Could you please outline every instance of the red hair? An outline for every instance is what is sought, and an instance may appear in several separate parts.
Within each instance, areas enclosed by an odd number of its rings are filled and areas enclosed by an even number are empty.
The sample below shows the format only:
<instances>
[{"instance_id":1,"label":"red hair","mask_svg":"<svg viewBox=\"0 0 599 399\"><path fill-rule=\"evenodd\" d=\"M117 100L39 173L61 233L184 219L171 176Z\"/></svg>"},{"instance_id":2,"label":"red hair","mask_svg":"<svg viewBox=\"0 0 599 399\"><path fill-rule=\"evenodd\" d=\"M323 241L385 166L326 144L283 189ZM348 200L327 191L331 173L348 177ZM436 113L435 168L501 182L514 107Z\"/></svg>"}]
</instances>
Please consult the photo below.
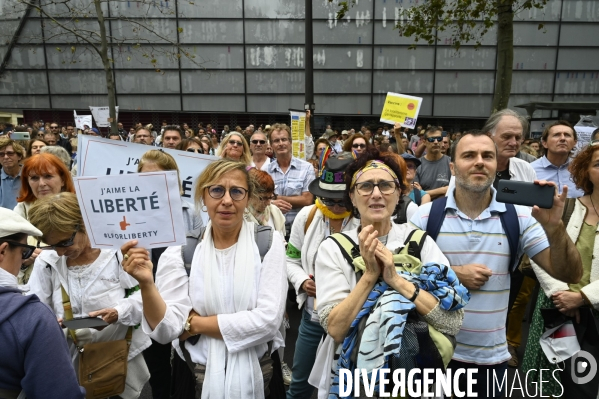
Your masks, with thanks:
<instances>
[{"instance_id":1,"label":"red hair","mask_svg":"<svg viewBox=\"0 0 599 399\"><path fill-rule=\"evenodd\" d=\"M32 202L37 199L31 189L28 180L30 173L33 172L38 174L57 173L64 182L63 192L68 192L75 193L74 184L69 171L61 160L57 157L49 153L40 153L25 160L21 173L21 185L20 194L16 201L21 202Z\"/></svg>"}]
</instances>

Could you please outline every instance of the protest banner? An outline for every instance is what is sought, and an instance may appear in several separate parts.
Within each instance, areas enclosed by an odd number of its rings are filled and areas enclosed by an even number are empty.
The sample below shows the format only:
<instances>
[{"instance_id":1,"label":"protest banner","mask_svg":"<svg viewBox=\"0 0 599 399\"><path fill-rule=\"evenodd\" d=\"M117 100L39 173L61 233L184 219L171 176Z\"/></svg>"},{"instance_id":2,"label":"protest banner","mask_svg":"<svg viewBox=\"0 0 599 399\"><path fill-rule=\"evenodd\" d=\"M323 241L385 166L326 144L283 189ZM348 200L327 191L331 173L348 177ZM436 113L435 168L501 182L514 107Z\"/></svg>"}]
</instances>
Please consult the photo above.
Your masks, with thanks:
<instances>
[{"instance_id":1,"label":"protest banner","mask_svg":"<svg viewBox=\"0 0 599 399\"><path fill-rule=\"evenodd\" d=\"M293 156L294 156L300 159L305 159L305 132L306 114L305 112L295 111L290 110L291 122L292 150Z\"/></svg>"},{"instance_id":2,"label":"protest banner","mask_svg":"<svg viewBox=\"0 0 599 399\"><path fill-rule=\"evenodd\" d=\"M557 121L555 120L536 120L530 122L530 134L524 137L540 140L543 132L547 126Z\"/></svg>"},{"instance_id":3,"label":"protest banner","mask_svg":"<svg viewBox=\"0 0 599 399\"><path fill-rule=\"evenodd\" d=\"M416 123L422 101L422 98L392 92L388 92L383 108L380 120L382 122L393 124L397 122L403 127L411 128L412 129L416 127Z\"/></svg>"},{"instance_id":4,"label":"protest banner","mask_svg":"<svg viewBox=\"0 0 599 399\"><path fill-rule=\"evenodd\" d=\"M188 202L193 202L193 195L197 178L209 163L219 159L218 157L177 150L156 147L134 143L106 139L94 136L84 135L78 135L77 167L79 176L91 176L118 175L136 173L140 158L149 150L161 150L173 156L179 168L183 192L182 197L189 200Z\"/></svg>"},{"instance_id":5,"label":"protest banner","mask_svg":"<svg viewBox=\"0 0 599 399\"><path fill-rule=\"evenodd\" d=\"M109 107L97 107L89 106L97 126L100 127L110 127L111 125L109 121L110 115L109 111ZM116 106L116 118L118 121L118 111L120 107Z\"/></svg>"},{"instance_id":6,"label":"protest banner","mask_svg":"<svg viewBox=\"0 0 599 399\"><path fill-rule=\"evenodd\" d=\"M92 115L77 115L76 111L74 109L74 119L76 127L76 129L84 130L93 127L92 120Z\"/></svg>"},{"instance_id":7,"label":"protest banner","mask_svg":"<svg viewBox=\"0 0 599 399\"><path fill-rule=\"evenodd\" d=\"M163 171L130 175L114 176L78 177L74 178L77 196L83 217L87 234L93 248L119 248L125 243L131 240L137 240L140 247L153 248L185 244L186 239L177 171Z\"/></svg>"}]
</instances>

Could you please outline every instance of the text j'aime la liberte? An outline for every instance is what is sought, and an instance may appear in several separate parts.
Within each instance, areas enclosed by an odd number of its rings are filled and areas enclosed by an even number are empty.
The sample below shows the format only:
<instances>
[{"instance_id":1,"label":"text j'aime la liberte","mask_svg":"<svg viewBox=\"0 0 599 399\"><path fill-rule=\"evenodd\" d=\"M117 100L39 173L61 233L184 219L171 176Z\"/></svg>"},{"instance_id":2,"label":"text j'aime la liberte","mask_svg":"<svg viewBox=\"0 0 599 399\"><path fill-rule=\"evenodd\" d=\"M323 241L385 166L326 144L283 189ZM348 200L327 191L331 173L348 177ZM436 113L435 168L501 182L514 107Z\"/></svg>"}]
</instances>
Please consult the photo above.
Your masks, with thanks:
<instances>
[{"instance_id":1,"label":"text j'aime la liberte","mask_svg":"<svg viewBox=\"0 0 599 399\"><path fill-rule=\"evenodd\" d=\"M119 213L143 211L147 209L155 210L160 208L158 198L155 191L151 195L126 198L108 199L102 199L90 200L93 213ZM101 188L101 195L110 194L127 194L140 192L139 186L132 186L130 187L113 187Z\"/></svg>"}]
</instances>

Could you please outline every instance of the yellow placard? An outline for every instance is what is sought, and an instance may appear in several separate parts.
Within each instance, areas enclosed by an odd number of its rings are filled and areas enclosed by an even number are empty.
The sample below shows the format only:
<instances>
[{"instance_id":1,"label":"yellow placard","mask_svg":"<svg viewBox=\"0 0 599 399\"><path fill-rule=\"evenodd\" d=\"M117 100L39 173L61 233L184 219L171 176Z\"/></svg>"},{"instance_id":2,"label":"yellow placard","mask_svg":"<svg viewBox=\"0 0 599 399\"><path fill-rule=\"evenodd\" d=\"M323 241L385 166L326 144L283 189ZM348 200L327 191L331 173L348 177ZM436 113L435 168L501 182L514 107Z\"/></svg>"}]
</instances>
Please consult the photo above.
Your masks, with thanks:
<instances>
[{"instance_id":1,"label":"yellow placard","mask_svg":"<svg viewBox=\"0 0 599 399\"><path fill-rule=\"evenodd\" d=\"M393 124L397 122L403 126L401 127L415 128L417 119L423 98L396 93L388 92L382 112L380 120L382 122Z\"/></svg>"},{"instance_id":2,"label":"yellow placard","mask_svg":"<svg viewBox=\"0 0 599 399\"><path fill-rule=\"evenodd\" d=\"M292 150L294 156L303 160L305 156L304 141L305 134L306 112L290 111L291 121L291 135L293 143Z\"/></svg>"}]
</instances>

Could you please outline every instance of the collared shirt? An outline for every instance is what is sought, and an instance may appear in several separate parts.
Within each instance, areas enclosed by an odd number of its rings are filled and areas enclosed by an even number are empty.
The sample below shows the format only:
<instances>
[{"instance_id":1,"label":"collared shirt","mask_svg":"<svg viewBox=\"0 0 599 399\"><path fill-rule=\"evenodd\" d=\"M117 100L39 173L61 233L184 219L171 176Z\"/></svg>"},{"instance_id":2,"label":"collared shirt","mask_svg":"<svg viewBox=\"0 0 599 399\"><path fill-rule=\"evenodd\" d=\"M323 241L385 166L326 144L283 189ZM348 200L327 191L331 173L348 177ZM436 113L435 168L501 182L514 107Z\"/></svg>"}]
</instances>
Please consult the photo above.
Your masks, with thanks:
<instances>
[{"instance_id":1,"label":"collared shirt","mask_svg":"<svg viewBox=\"0 0 599 399\"><path fill-rule=\"evenodd\" d=\"M0 269L0 287L17 288L18 288L18 281L17 277L12 274L1 268Z\"/></svg>"},{"instance_id":2,"label":"collared shirt","mask_svg":"<svg viewBox=\"0 0 599 399\"><path fill-rule=\"evenodd\" d=\"M538 179L550 181L557 184L559 192L561 193L565 184L568 188L567 198L577 198L584 195L584 191L577 188L568 169L571 162L571 158L564 164L560 166L553 165L545 155L543 157L531 163L531 165L535 171Z\"/></svg>"},{"instance_id":3,"label":"collared shirt","mask_svg":"<svg viewBox=\"0 0 599 399\"><path fill-rule=\"evenodd\" d=\"M458 209L454 195L454 190L448 192L445 218L436 242L453 267L474 263L483 264L491 270L493 274L480 290L471 290L471 300L465 308L465 317L460 331L456 337L457 344L453 359L460 361L484 365L498 364L507 361L510 357L507 348L505 328L510 288L510 273L509 269L510 251L508 240L498 214L506 211L505 204L496 201L496 189L492 188L492 200L488 207L476 218L472 219ZM550 245L541 225L532 217L530 207L515 205L520 228L520 241L518 251L518 258L524 253L532 258ZM431 208L431 203L421 205L409 222L414 226L421 229L426 229Z\"/></svg>"},{"instance_id":4,"label":"collared shirt","mask_svg":"<svg viewBox=\"0 0 599 399\"><path fill-rule=\"evenodd\" d=\"M281 169L277 160L272 160L268 167L267 171L273 179L275 186L275 194L285 196L301 196L303 192L308 192L308 186L315 178L314 168L310 163L301 160L295 157L292 157L290 165L285 174ZM291 210L285 214L286 224L290 225L301 208L297 208Z\"/></svg>"},{"instance_id":5,"label":"collared shirt","mask_svg":"<svg viewBox=\"0 0 599 399\"><path fill-rule=\"evenodd\" d=\"M21 186L21 171L14 177L7 175L2 167L1 169L0 176L1 180L0 187L0 206L8 209L12 210L16 207L17 203L17 199Z\"/></svg>"}]
</instances>

